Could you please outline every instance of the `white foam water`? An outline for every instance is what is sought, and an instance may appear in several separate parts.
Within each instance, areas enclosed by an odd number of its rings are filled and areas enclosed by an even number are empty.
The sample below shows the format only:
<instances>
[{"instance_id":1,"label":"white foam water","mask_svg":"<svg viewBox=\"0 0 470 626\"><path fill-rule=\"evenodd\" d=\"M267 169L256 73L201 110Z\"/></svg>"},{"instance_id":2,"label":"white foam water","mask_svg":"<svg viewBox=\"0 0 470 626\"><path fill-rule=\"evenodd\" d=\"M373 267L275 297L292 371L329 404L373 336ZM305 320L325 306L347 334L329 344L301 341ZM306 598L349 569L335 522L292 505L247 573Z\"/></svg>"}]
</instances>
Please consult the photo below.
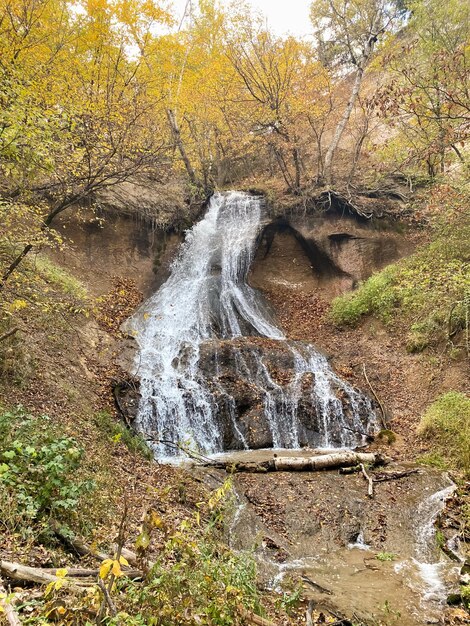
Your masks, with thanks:
<instances>
[{"instance_id":1,"label":"white foam water","mask_svg":"<svg viewBox=\"0 0 470 626\"><path fill-rule=\"evenodd\" d=\"M136 424L137 428L159 442L153 445L156 456L162 458L178 454L177 446L190 446L207 455L223 451L223 435L218 417L220 397L213 393L199 366L200 348L204 342L250 336L258 336L281 342L291 351L295 373L290 383L282 387L273 379L259 352L253 350L248 360L240 351L233 357L238 371L264 391L263 412L272 434L273 448L296 448L300 447L298 409L305 373L313 373L310 392L321 429L316 445L326 447L350 447L365 442L365 436L376 429L376 418L369 400L337 376L331 369L326 358L310 345L298 342L288 342L273 320L260 294L248 284L247 277L256 249L257 239L261 229L264 204L262 198L244 193L230 192L213 196L203 219L190 230L172 267L171 275L163 286L143 306L140 313L131 318L127 326L136 338L140 350L136 362L136 373L140 379L141 398ZM247 448L246 440L238 425L235 399L224 393L239 450ZM338 392L347 400L342 402L336 397Z\"/></svg>"}]
</instances>

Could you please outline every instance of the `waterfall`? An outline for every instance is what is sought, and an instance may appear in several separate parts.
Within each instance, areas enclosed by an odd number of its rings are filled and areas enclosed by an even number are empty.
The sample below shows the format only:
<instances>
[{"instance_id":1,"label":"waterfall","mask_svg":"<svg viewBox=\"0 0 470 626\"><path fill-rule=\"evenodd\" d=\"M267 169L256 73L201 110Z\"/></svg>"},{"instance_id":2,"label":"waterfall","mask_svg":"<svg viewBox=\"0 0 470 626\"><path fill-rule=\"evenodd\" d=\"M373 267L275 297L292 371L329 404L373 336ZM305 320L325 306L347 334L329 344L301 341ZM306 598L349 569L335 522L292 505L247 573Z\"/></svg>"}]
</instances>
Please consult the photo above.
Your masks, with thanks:
<instances>
[{"instance_id":1,"label":"waterfall","mask_svg":"<svg viewBox=\"0 0 470 626\"><path fill-rule=\"evenodd\" d=\"M226 347L233 359L233 368L247 385L255 385L262 400L258 409L261 421L266 422L272 447L296 448L306 443L335 447L357 445L375 428L375 417L368 399L339 378L330 368L326 358L312 346L301 342L288 342L274 320L260 293L248 285L247 278L256 249L257 238L261 230L264 206L263 198L243 193L232 192L213 195L204 218L188 232L166 282L127 324L139 346L135 372L140 379L141 398L136 425L142 433L151 433L155 439L193 446L205 454L223 451L229 439L232 446L241 449L248 447L248 430L241 422L236 399L221 374L220 347ZM259 344L263 339L283 350L292 372L291 380L285 385L276 380ZM155 443L155 452L158 457L175 455L174 447ZM210 372L202 370L201 357L210 351ZM315 427L308 423L306 405L316 416ZM298 415L302 404L302 420Z\"/></svg>"}]
</instances>

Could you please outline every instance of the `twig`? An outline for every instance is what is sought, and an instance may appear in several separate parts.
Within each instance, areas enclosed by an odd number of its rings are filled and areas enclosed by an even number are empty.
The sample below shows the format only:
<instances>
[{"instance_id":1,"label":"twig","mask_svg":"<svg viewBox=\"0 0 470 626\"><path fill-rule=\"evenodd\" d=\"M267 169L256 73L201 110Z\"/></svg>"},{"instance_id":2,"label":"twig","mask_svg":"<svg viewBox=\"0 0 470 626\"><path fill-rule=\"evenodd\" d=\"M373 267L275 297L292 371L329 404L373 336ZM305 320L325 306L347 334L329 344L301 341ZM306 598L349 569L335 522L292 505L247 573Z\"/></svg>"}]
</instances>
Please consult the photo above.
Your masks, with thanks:
<instances>
[{"instance_id":1,"label":"twig","mask_svg":"<svg viewBox=\"0 0 470 626\"><path fill-rule=\"evenodd\" d=\"M373 499L373 479L367 473L365 469L364 464L361 463L360 465L362 473L364 477L368 482L368 496Z\"/></svg>"},{"instance_id":2,"label":"twig","mask_svg":"<svg viewBox=\"0 0 470 626\"><path fill-rule=\"evenodd\" d=\"M313 616L312 616L314 605L314 601L310 600L308 604L307 610L306 613L306 626L313 626Z\"/></svg>"},{"instance_id":3,"label":"twig","mask_svg":"<svg viewBox=\"0 0 470 626\"><path fill-rule=\"evenodd\" d=\"M21 626L21 622L12 604L8 598L8 595L3 583L1 576L0 578L0 606L3 610L6 618L10 626Z\"/></svg>"},{"instance_id":4,"label":"twig","mask_svg":"<svg viewBox=\"0 0 470 626\"><path fill-rule=\"evenodd\" d=\"M117 550L115 560L119 562L121 557L125 539L125 525L128 509L127 500L125 500L123 513L119 528L117 543ZM104 592L102 601L96 620L97 625L101 624L105 616L106 604L109 604L106 594ZM107 587L108 596L109 596L113 586L116 576L111 570Z\"/></svg>"},{"instance_id":5,"label":"twig","mask_svg":"<svg viewBox=\"0 0 470 626\"><path fill-rule=\"evenodd\" d=\"M394 472L390 472L376 473L373 478L373 482L383 482L387 481L400 479L419 472L419 469L413 469L409 470Z\"/></svg>"},{"instance_id":6,"label":"twig","mask_svg":"<svg viewBox=\"0 0 470 626\"><path fill-rule=\"evenodd\" d=\"M117 615L117 610L115 605L111 597L109 592L101 578L98 578L98 586L99 586L108 605L111 613L113 617Z\"/></svg>"},{"instance_id":7,"label":"twig","mask_svg":"<svg viewBox=\"0 0 470 626\"><path fill-rule=\"evenodd\" d=\"M154 443L165 445L181 451L186 454L190 458L201 463L213 463L213 460L197 452L191 450L178 443L168 440L155 438L149 434L144 437L146 441Z\"/></svg>"},{"instance_id":8,"label":"twig","mask_svg":"<svg viewBox=\"0 0 470 626\"><path fill-rule=\"evenodd\" d=\"M17 333L20 329L19 327L15 327L6 332L2 335L0 335L0 343L2 342L11 336L12 336Z\"/></svg>"},{"instance_id":9,"label":"twig","mask_svg":"<svg viewBox=\"0 0 470 626\"><path fill-rule=\"evenodd\" d=\"M309 577L305 575L301 575L301 580L308 584L312 587L318 592L323 594L332 595L332 591L320 585L314 581Z\"/></svg>"},{"instance_id":10,"label":"twig","mask_svg":"<svg viewBox=\"0 0 470 626\"><path fill-rule=\"evenodd\" d=\"M366 381L378 404L380 408L382 415L382 420L381 418L383 428L387 430L386 416L384 408L377 394L371 384L367 375L365 363L363 363L363 373Z\"/></svg>"}]
</instances>

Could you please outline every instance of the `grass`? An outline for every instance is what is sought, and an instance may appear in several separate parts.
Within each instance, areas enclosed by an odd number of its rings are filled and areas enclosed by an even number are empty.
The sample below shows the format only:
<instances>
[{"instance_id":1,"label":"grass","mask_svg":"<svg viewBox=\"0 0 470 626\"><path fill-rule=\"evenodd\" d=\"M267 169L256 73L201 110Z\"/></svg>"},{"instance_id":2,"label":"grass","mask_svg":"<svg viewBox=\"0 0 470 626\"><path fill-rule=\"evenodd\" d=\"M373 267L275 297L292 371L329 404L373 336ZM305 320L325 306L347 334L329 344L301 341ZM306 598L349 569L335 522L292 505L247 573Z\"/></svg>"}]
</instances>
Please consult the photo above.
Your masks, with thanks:
<instances>
[{"instance_id":1,"label":"grass","mask_svg":"<svg viewBox=\"0 0 470 626\"><path fill-rule=\"evenodd\" d=\"M389 562L395 560L395 554L387 552L380 552L375 555L376 559L382 562Z\"/></svg>"},{"instance_id":2,"label":"grass","mask_svg":"<svg viewBox=\"0 0 470 626\"><path fill-rule=\"evenodd\" d=\"M47 257L43 255L38 255L34 260L33 265L36 270L41 276L45 282L49 283L53 286L57 287L64 293L79 299L87 299L87 291L82 282L54 263Z\"/></svg>"},{"instance_id":3,"label":"grass","mask_svg":"<svg viewBox=\"0 0 470 626\"><path fill-rule=\"evenodd\" d=\"M142 437L128 428L123 424L118 421L107 411L100 411L95 414L94 419L95 424L100 430L111 442L116 443L122 442L128 448L130 452L141 455L148 460L152 460L153 456L152 452Z\"/></svg>"},{"instance_id":4,"label":"grass","mask_svg":"<svg viewBox=\"0 0 470 626\"><path fill-rule=\"evenodd\" d=\"M408 326L407 349L411 352L420 352L428 346L463 335L463 342L468 341L470 308L470 211L466 210L468 198L457 194L453 206L431 221L432 241L407 258L388 266L362 283L356 291L340 296L333 301L330 313L331 320L338 326L355 325L366 316L374 316L386 324L405 322Z\"/></svg>"},{"instance_id":5,"label":"grass","mask_svg":"<svg viewBox=\"0 0 470 626\"><path fill-rule=\"evenodd\" d=\"M418 430L420 434L432 441L437 450L433 451L434 458L440 455L448 461L450 465L464 472L467 476L470 475L470 398L461 392L451 391L440 396L430 405L422 417Z\"/></svg>"}]
</instances>

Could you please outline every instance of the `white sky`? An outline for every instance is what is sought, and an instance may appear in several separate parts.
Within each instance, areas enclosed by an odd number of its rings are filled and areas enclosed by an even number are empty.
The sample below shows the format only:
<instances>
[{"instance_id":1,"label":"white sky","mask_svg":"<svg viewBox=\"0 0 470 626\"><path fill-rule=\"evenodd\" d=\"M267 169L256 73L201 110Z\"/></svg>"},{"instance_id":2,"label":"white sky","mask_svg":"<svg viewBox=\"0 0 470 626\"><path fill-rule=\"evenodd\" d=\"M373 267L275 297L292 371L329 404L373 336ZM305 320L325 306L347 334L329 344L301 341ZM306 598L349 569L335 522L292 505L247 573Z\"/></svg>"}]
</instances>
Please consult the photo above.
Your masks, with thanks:
<instances>
[{"instance_id":1,"label":"white sky","mask_svg":"<svg viewBox=\"0 0 470 626\"><path fill-rule=\"evenodd\" d=\"M311 24L309 18L309 11L311 0L249 0L249 3L256 9L266 16L268 25L276 34L281 35L289 33L298 37L311 34L312 30ZM182 15L187 0L173 0L172 3L176 10L178 15Z\"/></svg>"}]
</instances>

